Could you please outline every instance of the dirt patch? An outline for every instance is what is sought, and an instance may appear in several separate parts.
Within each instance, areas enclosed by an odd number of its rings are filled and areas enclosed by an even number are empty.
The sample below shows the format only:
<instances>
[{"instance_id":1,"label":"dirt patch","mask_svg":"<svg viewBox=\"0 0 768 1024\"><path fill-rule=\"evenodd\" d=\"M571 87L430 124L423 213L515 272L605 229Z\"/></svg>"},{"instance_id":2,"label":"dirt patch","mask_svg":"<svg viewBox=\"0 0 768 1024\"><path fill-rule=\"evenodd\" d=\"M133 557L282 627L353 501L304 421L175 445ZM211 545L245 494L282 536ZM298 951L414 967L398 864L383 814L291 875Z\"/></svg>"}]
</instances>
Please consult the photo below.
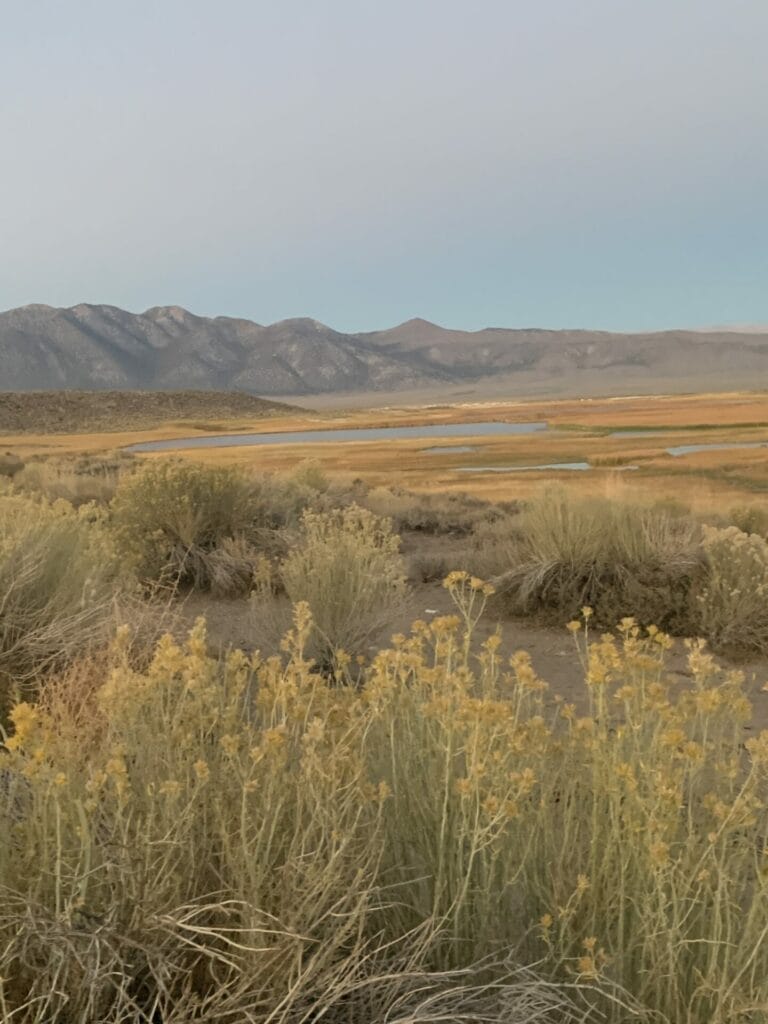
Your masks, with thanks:
<instances>
[{"instance_id":1,"label":"dirt patch","mask_svg":"<svg viewBox=\"0 0 768 1024\"><path fill-rule=\"evenodd\" d=\"M499 629L503 638L501 654L505 660L516 651L523 650L530 654L536 673L550 685L550 704L554 709L556 696L575 705L579 713L586 712L587 698L583 675L573 638L563 626L558 628L540 625L527 619L507 618L486 610L475 631L475 645L478 650L482 642ZM193 594L184 602L181 621L191 626L198 616L206 616L212 649L222 652L233 647L253 651L251 616L247 599L218 600L207 595ZM407 633L415 619L430 621L438 615L453 614L455 608L449 595L439 583L414 584L411 601L401 617L384 636L381 646L386 646L390 635ZM745 674L745 691L753 705L753 718L745 732L751 733L768 727L768 693L762 689L768 680L768 662L765 658L739 662L718 656L717 662L727 668L738 668ZM686 651L682 641L677 641L669 654L669 673L683 684L690 679L686 661Z\"/></svg>"}]
</instances>

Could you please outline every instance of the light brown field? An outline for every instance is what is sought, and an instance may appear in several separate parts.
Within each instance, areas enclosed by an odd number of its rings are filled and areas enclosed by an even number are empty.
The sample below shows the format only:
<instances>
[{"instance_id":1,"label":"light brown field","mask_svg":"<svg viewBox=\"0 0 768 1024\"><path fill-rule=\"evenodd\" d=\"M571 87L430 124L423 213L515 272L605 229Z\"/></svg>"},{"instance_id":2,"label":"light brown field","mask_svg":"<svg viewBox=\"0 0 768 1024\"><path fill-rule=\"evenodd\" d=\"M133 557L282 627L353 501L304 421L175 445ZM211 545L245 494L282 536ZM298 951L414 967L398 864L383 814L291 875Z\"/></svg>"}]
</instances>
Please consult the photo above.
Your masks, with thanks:
<instances>
[{"instance_id":1,"label":"light brown field","mask_svg":"<svg viewBox=\"0 0 768 1024\"><path fill-rule=\"evenodd\" d=\"M752 503L768 492L768 449L708 451L675 458L666 453L667 446L768 440L768 393L735 393L577 400L483 403L321 412L258 420L191 425L184 421L149 430L83 434L1 436L0 447L27 457L33 454L65 455L111 451L141 441L218 433L248 433L318 429L471 422L502 419L512 421L547 421L553 429L541 434L495 437L259 446L183 450L174 454L202 461L244 465L263 470L285 470L308 458L319 461L329 472L354 474L373 484L399 485L416 491L464 491L489 500L524 498L553 480L583 492L632 497L676 498L699 509L723 503ZM486 466L514 466L587 461L599 467L588 472L547 470L497 474L480 472ZM610 437L610 431L663 427L666 433L657 437ZM476 444L475 452L431 454L423 450L431 445ZM477 466L478 473L457 472L462 466ZM641 467L634 472L619 469L627 464Z\"/></svg>"}]
</instances>

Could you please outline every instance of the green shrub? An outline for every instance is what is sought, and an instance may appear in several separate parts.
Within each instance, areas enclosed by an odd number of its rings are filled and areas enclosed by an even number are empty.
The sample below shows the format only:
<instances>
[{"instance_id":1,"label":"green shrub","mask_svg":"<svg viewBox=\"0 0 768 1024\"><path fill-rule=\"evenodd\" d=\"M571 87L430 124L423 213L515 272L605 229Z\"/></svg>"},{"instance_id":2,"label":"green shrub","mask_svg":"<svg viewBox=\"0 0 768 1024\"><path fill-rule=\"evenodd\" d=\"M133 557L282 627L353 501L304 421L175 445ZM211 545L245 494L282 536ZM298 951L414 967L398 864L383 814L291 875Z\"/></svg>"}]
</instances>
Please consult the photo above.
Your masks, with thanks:
<instances>
[{"instance_id":1,"label":"green shrub","mask_svg":"<svg viewBox=\"0 0 768 1024\"><path fill-rule=\"evenodd\" d=\"M633 506L605 499L570 497L566 492L552 489L533 501L512 525L513 535L508 544L498 543L501 560L494 583L516 611L543 611L570 618L584 605L592 607L599 621L610 626L621 617L632 616L643 622L684 632L690 617L689 596L693 580L700 575L699 526L691 520L642 506Z\"/></svg>"},{"instance_id":2,"label":"green shrub","mask_svg":"<svg viewBox=\"0 0 768 1024\"><path fill-rule=\"evenodd\" d=\"M746 533L733 526L721 529L710 527L703 527L703 546L706 563L706 573L697 597L698 629L716 648L725 649L763 651L768 650L768 542L761 536Z\"/></svg>"},{"instance_id":3,"label":"green shrub","mask_svg":"<svg viewBox=\"0 0 768 1024\"><path fill-rule=\"evenodd\" d=\"M118 550L142 580L168 585L188 584L201 589L212 589L225 593L247 590L251 580L256 545L265 529L263 508L255 482L237 469L168 461L150 461L137 472L121 482L112 505L112 522Z\"/></svg>"},{"instance_id":4,"label":"green shrub","mask_svg":"<svg viewBox=\"0 0 768 1024\"><path fill-rule=\"evenodd\" d=\"M327 512L304 511L300 533L279 568L279 576L290 603L307 602L313 618L312 640L308 651L323 665L330 663L339 649L349 654L361 654L403 608L407 595L404 561L399 553L399 538L393 531L391 522L355 505ZM277 610L269 602L269 596L263 589L254 596L254 610L261 629L268 628L269 615ZM282 618L278 615L272 626L272 639L285 623L285 609Z\"/></svg>"}]
</instances>

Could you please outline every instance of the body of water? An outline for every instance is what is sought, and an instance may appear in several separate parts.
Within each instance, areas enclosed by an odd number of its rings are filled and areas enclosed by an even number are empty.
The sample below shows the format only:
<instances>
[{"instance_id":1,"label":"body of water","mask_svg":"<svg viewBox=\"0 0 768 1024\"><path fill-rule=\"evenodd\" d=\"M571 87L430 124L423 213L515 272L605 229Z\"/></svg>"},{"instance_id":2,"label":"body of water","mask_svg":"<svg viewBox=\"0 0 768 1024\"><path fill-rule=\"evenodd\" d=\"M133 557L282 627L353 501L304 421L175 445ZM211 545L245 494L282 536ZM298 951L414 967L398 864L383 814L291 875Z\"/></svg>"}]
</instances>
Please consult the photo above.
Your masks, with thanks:
<instances>
[{"instance_id":1,"label":"body of water","mask_svg":"<svg viewBox=\"0 0 768 1024\"><path fill-rule=\"evenodd\" d=\"M343 443L361 441L371 441L515 435L537 433L547 429L546 422L533 422L513 423L492 421L476 423L427 424L420 426L403 426L397 427L332 429L273 433L232 434L202 436L142 442L128 446L126 450L136 452L148 452L217 447L274 445L286 444L299 445L318 443Z\"/></svg>"},{"instance_id":2,"label":"body of water","mask_svg":"<svg viewBox=\"0 0 768 1024\"><path fill-rule=\"evenodd\" d=\"M594 468L587 462L570 462L566 463L562 463L535 465L513 466L473 466L457 467L456 471L460 472L489 473L503 473L529 471L554 470L567 470L582 471Z\"/></svg>"},{"instance_id":3,"label":"body of water","mask_svg":"<svg viewBox=\"0 0 768 1024\"><path fill-rule=\"evenodd\" d=\"M746 449L761 448L768 448L768 441L757 442L694 444L677 446L666 449L667 453L674 457L678 457L703 451L718 450Z\"/></svg>"},{"instance_id":4,"label":"body of water","mask_svg":"<svg viewBox=\"0 0 768 1024\"><path fill-rule=\"evenodd\" d=\"M421 449L422 452L429 454L442 454L465 453L472 452L478 449L476 446L466 445L456 445L454 446L435 446Z\"/></svg>"}]
</instances>

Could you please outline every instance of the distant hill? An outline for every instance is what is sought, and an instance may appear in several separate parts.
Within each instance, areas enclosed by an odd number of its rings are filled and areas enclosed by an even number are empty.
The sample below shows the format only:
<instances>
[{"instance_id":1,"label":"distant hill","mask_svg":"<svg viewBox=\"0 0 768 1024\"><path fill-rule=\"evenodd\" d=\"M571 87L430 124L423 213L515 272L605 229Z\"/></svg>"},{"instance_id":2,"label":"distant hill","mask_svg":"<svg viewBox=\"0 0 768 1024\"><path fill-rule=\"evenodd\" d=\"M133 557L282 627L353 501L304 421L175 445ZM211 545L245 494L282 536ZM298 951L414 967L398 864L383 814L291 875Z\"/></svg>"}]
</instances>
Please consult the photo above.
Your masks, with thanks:
<instances>
[{"instance_id":1,"label":"distant hill","mask_svg":"<svg viewBox=\"0 0 768 1024\"><path fill-rule=\"evenodd\" d=\"M45 433L73 433L147 429L167 423L180 421L199 424L208 432L215 431L218 421L228 421L242 417L244 422L293 412L296 407L266 400L244 393L225 393L209 391L86 391L59 390L28 392L0 392L0 434L10 435L34 432Z\"/></svg>"},{"instance_id":2,"label":"distant hill","mask_svg":"<svg viewBox=\"0 0 768 1024\"><path fill-rule=\"evenodd\" d=\"M676 390L695 390L699 381L710 387L764 386L768 379L768 328L683 330L648 333L613 333L599 331L489 328L473 332L449 330L419 319L373 333L343 334L310 319L292 319L265 326L244 319L198 317L179 307L156 307L135 315L112 306L84 304L65 309L33 304L0 314L0 389L18 391L37 389L196 389L237 390L255 394L291 396L449 388L472 382L508 379L513 392L516 382L533 393L591 393L607 387L615 392L635 386L644 391L654 379Z\"/></svg>"}]
</instances>

